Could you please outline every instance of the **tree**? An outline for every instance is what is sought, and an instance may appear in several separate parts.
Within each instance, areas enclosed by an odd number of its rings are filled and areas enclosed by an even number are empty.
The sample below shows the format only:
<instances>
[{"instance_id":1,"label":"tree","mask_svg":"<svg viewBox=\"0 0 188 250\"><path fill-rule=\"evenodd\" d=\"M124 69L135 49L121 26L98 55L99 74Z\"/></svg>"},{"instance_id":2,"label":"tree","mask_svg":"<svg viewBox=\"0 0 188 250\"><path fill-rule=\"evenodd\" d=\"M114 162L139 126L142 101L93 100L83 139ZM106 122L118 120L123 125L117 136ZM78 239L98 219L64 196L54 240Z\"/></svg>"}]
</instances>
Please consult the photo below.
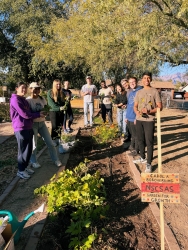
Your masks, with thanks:
<instances>
[{"instance_id":1,"label":"tree","mask_svg":"<svg viewBox=\"0 0 188 250\"><path fill-rule=\"evenodd\" d=\"M33 47L31 47L27 40L29 34L39 34L44 40L46 33L46 29L50 23L53 18L58 17L66 16L65 8L64 7L62 1L52 0L14 0L16 1L8 0L0 0L0 47L1 51L0 62L0 66L7 70L12 75L14 75L15 79L21 79L27 82L34 80L36 78L41 78L50 74L51 65L43 63L37 66L37 63L33 58L35 51ZM55 67L54 71L57 69Z\"/></svg>"}]
</instances>

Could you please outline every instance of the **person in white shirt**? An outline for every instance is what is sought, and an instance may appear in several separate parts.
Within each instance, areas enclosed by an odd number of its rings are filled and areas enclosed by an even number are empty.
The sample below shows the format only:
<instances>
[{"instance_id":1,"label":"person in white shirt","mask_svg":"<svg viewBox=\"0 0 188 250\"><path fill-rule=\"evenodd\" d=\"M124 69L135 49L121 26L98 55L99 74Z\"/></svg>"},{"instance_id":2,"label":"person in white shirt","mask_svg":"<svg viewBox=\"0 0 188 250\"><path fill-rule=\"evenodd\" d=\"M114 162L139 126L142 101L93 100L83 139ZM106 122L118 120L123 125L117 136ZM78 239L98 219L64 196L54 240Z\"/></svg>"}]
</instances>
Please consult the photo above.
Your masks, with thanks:
<instances>
[{"instance_id":1,"label":"person in white shirt","mask_svg":"<svg viewBox=\"0 0 188 250\"><path fill-rule=\"evenodd\" d=\"M113 122L112 113L112 98L113 92L111 88L106 86L106 85L105 81L101 81L100 86L101 84L101 89L99 91L99 96L102 102L101 105L102 117L104 124L106 121L106 114L108 114L108 119L110 124L114 123Z\"/></svg>"},{"instance_id":2,"label":"person in white shirt","mask_svg":"<svg viewBox=\"0 0 188 250\"><path fill-rule=\"evenodd\" d=\"M30 160L33 168L38 168L42 166L37 162L36 156L37 150L37 143L38 133L42 137L45 142L46 143L49 150L50 156L55 165L59 167L63 164L59 160L56 149L52 140L51 136L45 123L45 117L40 117L33 120L33 130L34 134L33 139L33 151ZM29 87L31 92L31 95L26 99L28 102L30 106L32 112L35 112L43 110L44 106L48 104L47 103L46 101L43 97L39 95L40 93L40 87L37 82L32 82Z\"/></svg>"},{"instance_id":3,"label":"person in white shirt","mask_svg":"<svg viewBox=\"0 0 188 250\"><path fill-rule=\"evenodd\" d=\"M90 126L92 127L93 126L93 122L94 104L94 96L98 95L97 94L97 90L96 86L92 84L92 80L91 76L86 76L86 80L87 84L83 85L81 89L81 96L83 96L84 102L84 125L85 127ZM90 115L90 119L89 123L91 124L88 124L88 109L89 107Z\"/></svg>"}]
</instances>

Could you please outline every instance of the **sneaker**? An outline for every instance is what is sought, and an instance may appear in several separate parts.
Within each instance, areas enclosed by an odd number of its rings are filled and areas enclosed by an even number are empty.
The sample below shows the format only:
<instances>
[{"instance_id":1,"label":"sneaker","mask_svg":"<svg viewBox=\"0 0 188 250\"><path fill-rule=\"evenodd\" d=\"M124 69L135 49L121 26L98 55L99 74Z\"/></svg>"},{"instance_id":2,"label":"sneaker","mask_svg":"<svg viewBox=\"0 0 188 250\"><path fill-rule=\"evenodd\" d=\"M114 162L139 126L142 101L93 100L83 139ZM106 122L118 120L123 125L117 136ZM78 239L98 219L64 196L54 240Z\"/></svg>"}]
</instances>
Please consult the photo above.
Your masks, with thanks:
<instances>
[{"instance_id":1,"label":"sneaker","mask_svg":"<svg viewBox=\"0 0 188 250\"><path fill-rule=\"evenodd\" d=\"M25 171L19 171L17 172L17 176L18 176L23 179L29 179L30 177L30 175Z\"/></svg>"},{"instance_id":2,"label":"sneaker","mask_svg":"<svg viewBox=\"0 0 188 250\"><path fill-rule=\"evenodd\" d=\"M35 168L40 168L41 166L37 161L36 163L32 163L32 167Z\"/></svg>"},{"instance_id":3,"label":"sneaker","mask_svg":"<svg viewBox=\"0 0 188 250\"><path fill-rule=\"evenodd\" d=\"M133 163L139 163L137 164L142 163L146 163L148 161L146 159L142 159L141 156L139 159L133 160Z\"/></svg>"},{"instance_id":4,"label":"sneaker","mask_svg":"<svg viewBox=\"0 0 188 250\"><path fill-rule=\"evenodd\" d=\"M28 174L30 175L34 173L34 169L33 171L30 167L27 167L25 170L27 173Z\"/></svg>"},{"instance_id":5,"label":"sneaker","mask_svg":"<svg viewBox=\"0 0 188 250\"><path fill-rule=\"evenodd\" d=\"M148 164L147 162L146 166L145 173L151 173L152 172L152 168L151 164Z\"/></svg>"},{"instance_id":6,"label":"sneaker","mask_svg":"<svg viewBox=\"0 0 188 250\"><path fill-rule=\"evenodd\" d=\"M61 167L62 165L62 164L58 159L56 162L55 160L55 164L57 167Z\"/></svg>"}]
</instances>

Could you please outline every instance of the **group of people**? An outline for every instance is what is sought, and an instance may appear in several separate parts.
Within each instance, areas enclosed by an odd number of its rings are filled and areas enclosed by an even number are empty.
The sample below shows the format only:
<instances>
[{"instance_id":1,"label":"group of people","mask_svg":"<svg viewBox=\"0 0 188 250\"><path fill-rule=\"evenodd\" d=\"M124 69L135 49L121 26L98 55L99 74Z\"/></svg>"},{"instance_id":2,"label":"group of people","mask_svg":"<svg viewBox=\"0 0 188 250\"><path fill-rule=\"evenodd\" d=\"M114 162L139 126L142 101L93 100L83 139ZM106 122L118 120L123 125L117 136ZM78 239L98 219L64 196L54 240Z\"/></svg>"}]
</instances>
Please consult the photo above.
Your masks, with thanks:
<instances>
[{"instance_id":1,"label":"group of people","mask_svg":"<svg viewBox=\"0 0 188 250\"><path fill-rule=\"evenodd\" d=\"M24 82L19 82L16 87L16 93L12 94L10 101L10 112L12 123L18 146L18 170L17 175L24 179L28 179L35 171L28 166L30 161L32 168L37 168L41 167L36 158L37 148L37 139L39 134L45 142L48 148L52 160L59 168L62 164L58 157L56 146L59 146L62 129L64 133L69 133L73 131L71 127L73 120L73 114L70 102L72 97L72 93L69 88L69 82L65 80L62 87L60 80L57 79L53 81L52 89L47 92L47 101L40 94L41 87L37 82L33 82L29 85L30 95L26 99L27 90L27 86ZM116 94L110 86L106 86L105 80L100 82L101 88L98 93L96 86L92 82L91 76L86 76L86 82L81 89L81 96L83 96L84 106L84 127L93 127L94 97L98 95L101 100L101 109L103 122L106 123L106 115L108 115L109 124L113 124L112 109L113 98L114 104L117 108L117 118L119 131L127 137L130 133L131 140L130 147L131 154L135 156L140 153L140 158L133 161L135 163L146 163L146 168L145 172L152 172L152 167L154 136L154 118L158 108L162 109L162 103L158 91L151 87L152 75L150 72L144 72L142 78L142 86L137 85L138 82L136 77L131 77L127 80L123 79L120 84L116 84ZM46 111L45 113L44 108L47 103L50 108L49 113L51 124L51 134L46 126L45 121ZM147 147L147 160L145 153L145 147ZM90 113L90 117L88 121L88 108ZM67 116L70 116L67 125Z\"/></svg>"},{"instance_id":2,"label":"group of people","mask_svg":"<svg viewBox=\"0 0 188 250\"><path fill-rule=\"evenodd\" d=\"M33 82L29 85L30 95L26 99L25 96L27 93L27 86L23 81L16 84L16 93L12 94L10 101L10 114L14 131L18 145L18 169L17 176L24 179L29 179L34 172L34 170L28 166L30 161L33 168L38 168L42 166L37 161L36 155L37 151L37 139L39 134L45 142L48 148L52 160L56 166L60 167L62 164L58 157L56 146L59 145L62 128L66 134L72 131L71 125L73 121L73 114L70 103L71 97L71 92L69 89L69 82L65 81L62 89L60 80L56 78L53 82L52 90L51 88L47 94L47 101L40 95L40 86L37 82ZM48 104L50 108L49 114L52 127L51 130L51 134L46 126L45 121L46 112L44 110L44 106ZM66 127L67 115L69 115L68 127Z\"/></svg>"},{"instance_id":3,"label":"group of people","mask_svg":"<svg viewBox=\"0 0 188 250\"><path fill-rule=\"evenodd\" d=\"M101 88L98 94L101 100L101 110L103 122L106 123L106 115L108 115L109 124L113 124L112 109L112 101L114 97L114 104L117 108L117 119L119 132L124 135L126 141L127 140L131 139L130 147L129 148L133 156L140 155L140 158L133 161L135 163L145 163L146 167L145 172L149 173L152 172L152 165L154 140L155 114L158 108L162 111L162 102L158 90L152 87L151 86L152 76L151 72L144 72L142 76L142 86L138 86L138 81L136 77L131 77L127 80L122 78L121 84L116 84L116 93L114 93L111 87L106 85L105 81L100 81ZM94 98L97 94L97 90L96 86L92 84L91 76L86 76L86 84L81 88L81 93L84 98L84 127L93 126L93 108ZM90 123L88 123L88 106L90 111ZM147 147L147 160L145 153L145 147Z\"/></svg>"}]
</instances>

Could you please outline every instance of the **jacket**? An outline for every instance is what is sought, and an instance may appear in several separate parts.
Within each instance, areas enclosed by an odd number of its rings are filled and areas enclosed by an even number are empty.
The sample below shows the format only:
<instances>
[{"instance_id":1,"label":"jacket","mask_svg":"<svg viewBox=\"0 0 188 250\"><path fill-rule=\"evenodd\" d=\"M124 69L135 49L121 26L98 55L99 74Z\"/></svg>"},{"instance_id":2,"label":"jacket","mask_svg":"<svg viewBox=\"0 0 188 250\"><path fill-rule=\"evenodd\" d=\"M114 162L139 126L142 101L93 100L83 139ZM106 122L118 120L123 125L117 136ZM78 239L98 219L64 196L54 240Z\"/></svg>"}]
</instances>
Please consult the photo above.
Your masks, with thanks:
<instances>
[{"instance_id":1,"label":"jacket","mask_svg":"<svg viewBox=\"0 0 188 250\"><path fill-rule=\"evenodd\" d=\"M26 101L25 97L20 96L16 94L12 94L10 101L10 115L12 122L12 124L14 131L18 131L32 129L33 121L33 119L40 117L40 112L38 112L32 113L30 109L29 103Z\"/></svg>"},{"instance_id":2,"label":"jacket","mask_svg":"<svg viewBox=\"0 0 188 250\"><path fill-rule=\"evenodd\" d=\"M126 119L131 122L134 122L135 118L136 120L136 115L134 111L134 99L136 95L136 94L139 90L143 88L142 86L137 86L137 88L132 90L130 93L129 91L127 106Z\"/></svg>"}]
</instances>

